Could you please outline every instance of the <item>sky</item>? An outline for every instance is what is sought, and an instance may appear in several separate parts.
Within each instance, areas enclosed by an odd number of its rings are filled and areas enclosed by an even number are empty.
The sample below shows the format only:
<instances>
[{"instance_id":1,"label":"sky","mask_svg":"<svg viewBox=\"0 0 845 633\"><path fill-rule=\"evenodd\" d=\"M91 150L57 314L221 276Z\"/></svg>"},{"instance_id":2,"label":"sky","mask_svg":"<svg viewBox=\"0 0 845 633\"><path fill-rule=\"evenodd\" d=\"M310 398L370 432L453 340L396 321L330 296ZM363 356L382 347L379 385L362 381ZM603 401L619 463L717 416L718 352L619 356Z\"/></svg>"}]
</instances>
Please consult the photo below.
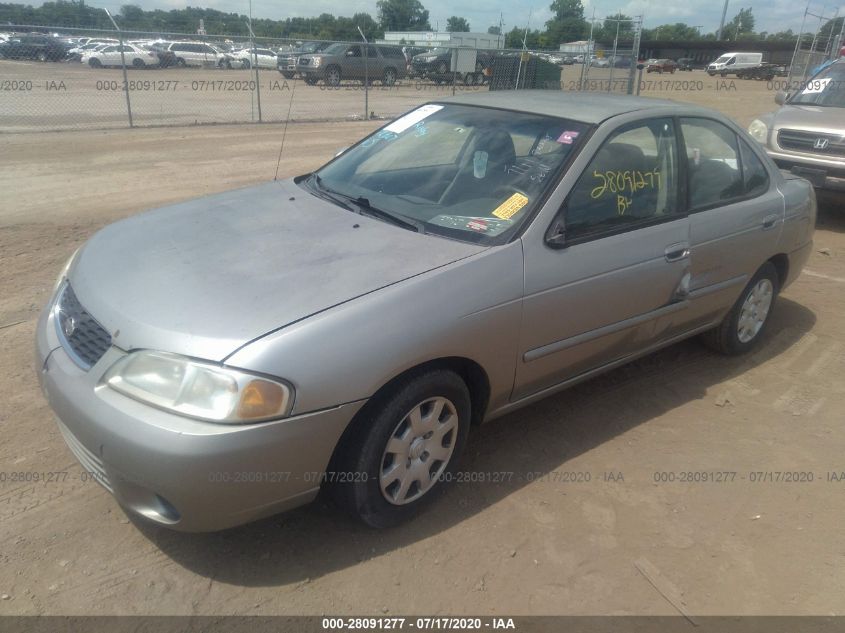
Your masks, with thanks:
<instances>
[{"instance_id":1,"label":"sky","mask_svg":"<svg viewBox=\"0 0 845 633\"><path fill-rule=\"evenodd\" d=\"M515 27L525 28L530 13L530 28L542 28L551 15L549 8L552 0L509 0L499 3L489 0L464 0L459 4L451 0L422 0L423 5L429 10L431 26L444 29L448 16L455 15L467 18L473 31L486 32L488 27L499 23L501 10L505 32ZM703 33L717 31L724 4L722 0L686 0L682 2L668 2L664 0L582 0L589 18L595 9L595 17L603 17L620 11L628 15L643 15L645 28L651 28L666 23L684 22L693 26L700 26ZM310 0L307 4L297 0L252 0L253 17L260 18L310 17L325 13L348 16L358 12L368 12L375 18L377 14L376 0ZM730 20L742 8L751 6L756 20L755 31L777 32L790 28L798 32L807 5L805 0L730 0L726 20ZM249 0L89 0L88 4L118 11L121 5L130 2L144 9L163 9L182 8L187 5L218 9L227 12L248 13ZM809 12L832 17L838 7L840 16L845 14L845 5L838 6L835 0L810 0ZM808 25L818 26L818 18L808 18Z\"/></svg>"}]
</instances>

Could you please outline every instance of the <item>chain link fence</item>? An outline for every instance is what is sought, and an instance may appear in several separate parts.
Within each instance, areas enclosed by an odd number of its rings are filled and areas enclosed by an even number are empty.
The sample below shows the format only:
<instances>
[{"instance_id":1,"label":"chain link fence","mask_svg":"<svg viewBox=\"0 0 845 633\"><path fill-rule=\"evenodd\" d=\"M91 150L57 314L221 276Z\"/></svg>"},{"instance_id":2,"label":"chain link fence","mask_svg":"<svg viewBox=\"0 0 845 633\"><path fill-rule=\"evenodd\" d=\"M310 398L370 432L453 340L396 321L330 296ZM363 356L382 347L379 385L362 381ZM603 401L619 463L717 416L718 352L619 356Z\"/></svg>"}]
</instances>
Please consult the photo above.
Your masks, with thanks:
<instances>
[{"instance_id":1,"label":"chain link fence","mask_svg":"<svg viewBox=\"0 0 845 633\"><path fill-rule=\"evenodd\" d=\"M290 121L311 122L393 118L424 102L465 91L529 89L592 90L632 93L635 83L636 47L591 52L582 61L558 52L415 47L357 42L308 41L236 36L17 26L0 28L0 126L1 132Z\"/></svg>"}]
</instances>

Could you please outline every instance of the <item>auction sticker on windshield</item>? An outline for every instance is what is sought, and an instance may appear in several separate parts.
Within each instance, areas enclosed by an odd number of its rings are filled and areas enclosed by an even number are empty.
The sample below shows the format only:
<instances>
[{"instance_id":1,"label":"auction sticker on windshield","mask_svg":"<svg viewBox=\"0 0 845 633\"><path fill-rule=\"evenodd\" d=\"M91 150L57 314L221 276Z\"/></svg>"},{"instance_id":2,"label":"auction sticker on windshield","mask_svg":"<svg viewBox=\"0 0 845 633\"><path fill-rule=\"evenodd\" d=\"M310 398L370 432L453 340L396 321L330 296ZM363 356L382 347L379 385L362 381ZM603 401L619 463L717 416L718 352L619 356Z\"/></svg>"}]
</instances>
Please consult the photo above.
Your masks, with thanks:
<instances>
[{"instance_id":1,"label":"auction sticker on windshield","mask_svg":"<svg viewBox=\"0 0 845 633\"><path fill-rule=\"evenodd\" d=\"M505 220L509 219L514 216L517 212L527 204L529 200L526 196L520 193L515 193L492 212L492 215Z\"/></svg>"},{"instance_id":2,"label":"auction sticker on windshield","mask_svg":"<svg viewBox=\"0 0 845 633\"><path fill-rule=\"evenodd\" d=\"M414 125L445 107L441 105L429 104L421 107L401 117L384 128L385 130L399 134Z\"/></svg>"}]
</instances>

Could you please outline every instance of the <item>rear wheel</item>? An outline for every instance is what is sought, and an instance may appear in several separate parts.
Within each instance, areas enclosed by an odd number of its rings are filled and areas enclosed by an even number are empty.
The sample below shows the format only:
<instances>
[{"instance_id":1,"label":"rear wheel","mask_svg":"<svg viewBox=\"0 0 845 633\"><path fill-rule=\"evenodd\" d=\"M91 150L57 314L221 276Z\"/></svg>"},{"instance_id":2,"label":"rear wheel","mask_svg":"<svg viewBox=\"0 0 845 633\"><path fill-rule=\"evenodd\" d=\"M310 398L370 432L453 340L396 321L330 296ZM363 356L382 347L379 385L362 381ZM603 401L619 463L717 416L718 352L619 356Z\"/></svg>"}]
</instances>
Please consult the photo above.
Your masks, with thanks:
<instances>
[{"instance_id":1,"label":"rear wheel","mask_svg":"<svg viewBox=\"0 0 845 633\"><path fill-rule=\"evenodd\" d=\"M133 67L138 68L143 68L145 67L145 63L142 59L138 58L135 58L132 63Z\"/></svg>"},{"instance_id":2,"label":"rear wheel","mask_svg":"<svg viewBox=\"0 0 845 633\"><path fill-rule=\"evenodd\" d=\"M186 62L184 58L178 57L175 61L177 66L182 67L186 67Z\"/></svg>"},{"instance_id":3,"label":"rear wheel","mask_svg":"<svg viewBox=\"0 0 845 633\"><path fill-rule=\"evenodd\" d=\"M47 54L44 52L39 52L37 56L38 61L41 62L46 62L47 60Z\"/></svg>"},{"instance_id":4,"label":"rear wheel","mask_svg":"<svg viewBox=\"0 0 845 633\"><path fill-rule=\"evenodd\" d=\"M443 75L445 75L448 71L449 70L448 66L445 61L442 61L438 64L437 69L437 73Z\"/></svg>"},{"instance_id":5,"label":"rear wheel","mask_svg":"<svg viewBox=\"0 0 845 633\"><path fill-rule=\"evenodd\" d=\"M753 348L760 340L768 322L780 285L777 269L771 262L767 262L757 272L745 288L737 301L719 326L703 335L704 341L711 347L724 354L731 355L741 354Z\"/></svg>"},{"instance_id":6,"label":"rear wheel","mask_svg":"<svg viewBox=\"0 0 845 633\"><path fill-rule=\"evenodd\" d=\"M250 69L251 68L251 64L250 60L246 59L245 59L243 60L242 61L242 68L246 69Z\"/></svg>"},{"instance_id":7,"label":"rear wheel","mask_svg":"<svg viewBox=\"0 0 845 633\"><path fill-rule=\"evenodd\" d=\"M391 86L395 85L397 76L395 70L391 68L388 68L384 70L383 83L386 86Z\"/></svg>"},{"instance_id":8,"label":"rear wheel","mask_svg":"<svg viewBox=\"0 0 845 633\"><path fill-rule=\"evenodd\" d=\"M342 475L333 487L335 497L344 508L372 527L388 527L410 519L435 496L454 467L465 445L469 430L471 408L469 392L463 380L453 371L440 369L414 375L399 382L390 392L368 404L372 409L356 421L356 428L335 463L336 471Z\"/></svg>"},{"instance_id":9,"label":"rear wheel","mask_svg":"<svg viewBox=\"0 0 845 633\"><path fill-rule=\"evenodd\" d=\"M93 68L99 68L103 65L102 64L99 59L95 58L91 58L89 61L89 66Z\"/></svg>"}]
</instances>

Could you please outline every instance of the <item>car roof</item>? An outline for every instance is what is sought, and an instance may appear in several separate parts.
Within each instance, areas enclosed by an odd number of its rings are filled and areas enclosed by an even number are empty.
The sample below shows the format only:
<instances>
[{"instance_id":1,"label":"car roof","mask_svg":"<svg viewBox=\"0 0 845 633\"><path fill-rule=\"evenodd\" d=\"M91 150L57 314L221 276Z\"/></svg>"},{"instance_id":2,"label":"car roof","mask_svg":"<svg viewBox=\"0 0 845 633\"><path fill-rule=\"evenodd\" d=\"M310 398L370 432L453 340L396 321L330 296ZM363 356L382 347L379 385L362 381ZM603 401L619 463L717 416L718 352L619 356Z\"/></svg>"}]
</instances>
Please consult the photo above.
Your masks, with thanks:
<instances>
[{"instance_id":1,"label":"car roof","mask_svg":"<svg viewBox=\"0 0 845 633\"><path fill-rule=\"evenodd\" d=\"M673 107L690 113L694 112L714 114L712 110L669 100L602 93L547 90L500 90L455 96L439 100L443 102L504 109L549 116L562 117L587 123L599 123L609 118L626 113L660 107Z\"/></svg>"}]
</instances>

